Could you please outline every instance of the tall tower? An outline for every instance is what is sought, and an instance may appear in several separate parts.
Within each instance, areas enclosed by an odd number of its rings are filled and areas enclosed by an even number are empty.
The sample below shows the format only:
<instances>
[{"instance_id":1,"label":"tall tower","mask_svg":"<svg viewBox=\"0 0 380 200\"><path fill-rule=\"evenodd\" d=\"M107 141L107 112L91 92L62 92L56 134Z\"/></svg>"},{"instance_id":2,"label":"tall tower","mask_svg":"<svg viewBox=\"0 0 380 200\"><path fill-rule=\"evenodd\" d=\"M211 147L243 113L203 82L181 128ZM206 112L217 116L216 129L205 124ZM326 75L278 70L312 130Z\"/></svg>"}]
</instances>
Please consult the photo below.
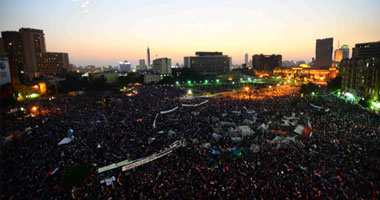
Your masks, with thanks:
<instances>
[{"instance_id":1,"label":"tall tower","mask_svg":"<svg viewBox=\"0 0 380 200\"><path fill-rule=\"evenodd\" d=\"M147 59L148 63L147 64L149 70L151 68L150 55L150 50L148 46L147 51Z\"/></svg>"}]
</instances>

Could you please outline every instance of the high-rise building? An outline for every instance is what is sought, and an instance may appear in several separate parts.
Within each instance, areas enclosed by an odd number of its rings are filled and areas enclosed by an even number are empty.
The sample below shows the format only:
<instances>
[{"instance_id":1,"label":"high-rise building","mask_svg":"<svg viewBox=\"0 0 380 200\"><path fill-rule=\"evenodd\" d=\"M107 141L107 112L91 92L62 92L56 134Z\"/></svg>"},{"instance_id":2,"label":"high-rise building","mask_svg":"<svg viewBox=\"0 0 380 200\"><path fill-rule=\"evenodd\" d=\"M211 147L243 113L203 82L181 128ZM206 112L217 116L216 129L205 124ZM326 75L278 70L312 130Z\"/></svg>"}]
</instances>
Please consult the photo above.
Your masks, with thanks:
<instances>
[{"instance_id":1,"label":"high-rise building","mask_svg":"<svg viewBox=\"0 0 380 200\"><path fill-rule=\"evenodd\" d=\"M145 65L145 60L144 59L140 59L139 61L139 65L137 67L136 65L136 70L140 70L138 71L142 70L140 71L145 70L147 69L146 63Z\"/></svg>"},{"instance_id":2,"label":"high-rise building","mask_svg":"<svg viewBox=\"0 0 380 200\"><path fill-rule=\"evenodd\" d=\"M269 55L264 55L262 54L258 55L256 54L252 56L252 66L254 70L265 71L272 71L276 68L280 68L282 65L282 56L280 55L273 55L275 54Z\"/></svg>"},{"instance_id":3,"label":"high-rise building","mask_svg":"<svg viewBox=\"0 0 380 200\"><path fill-rule=\"evenodd\" d=\"M40 76L46 76L44 77L51 76L55 76L64 73L64 71L70 71L70 67L68 55L67 53L51 52L45 52L47 53L43 53L41 58L40 59L41 61L37 64L38 66L38 72Z\"/></svg>"},{"instance_id":4,"label":"high-rise building","mask_svg":"<svg viewBox=\"0 0 380 200\"><path fill-rule=\"evenodd\" d=\"M21 28L18 32L14 31L8 31L2 32L3 41L5 49L6 55L9 59L9 64L11 69L12 79L12 85L19 83L19 79L23 82L31 81L33 78L49 76L60 74L65 69L69 69L68 57L68 53L52 53L46 52L46 47L44 35L42 30L27 28Z\"/></svg>"},{"instance_id":5,"label":"high-rise building","mask_svg":"<svg viewBox=\"0 0 380 200\"><path fill-rule=\"evenodd\" d=\"M248 54L247 52L245 55L245 63L246 67L249 67L249 63Z\"/></svg>"},{"instance_id":6,"label":"high-rise building","mask_svg":"<svg viewBox=\"0 0 380 200\"><path fill-rule=\"evenodd\" d=\"M6 31L2 33L3 42L4 46L6 55L8 58L11 73L12 79L12 86L17 85L24 81L26 64L25 59L25 54L23 41L21 33L16 31Z\"/></svg>"},{"instance_id":7,"label":"high-rise building","mask_svg":"<svg viewBox=\"0 0 380 200\"><path fill-rule=\"evenodd\" d=\"M2 38L0 38L0 57L5 57L6 55L5 50L4 43Z\"/></svg>"},{"instance_id":8,"label":"high-rise building","mask_svg":"<svg viewBox=\"0 0 380 200\"><path fill-rule=\"evenodd\" d=\"M364 98L368 97L377 100L380 95L380 57L374 57L372 58L362 58L347 60L349 59L343 60L340 64L340 73L342 77L342 92L349 92L357 97Z\"/></svg>"},{"instance_id":9,"label":"high-rise building","mask_svg":"<svg viewBox=\"0 0 380 200\"><path fill-rule=\"evenodd\" d=\"M316 57L314 65L316 67L327 68L331 67L332 63L333 44L333 38L327 38L325 39L317 39L316 42Z\"/></svg>"},{"instance_id":10,"label":"high-rise building","mask_svg":"<svg viewBox=\"0 0 380 200\"><path fill-rule=\"evenodd\" d=\"M334 55L334 62L338 62L338 63L342 61L344 59L350 58L349 57L349 50L348 45L344 45L340 48L335 50Z\"/></svg>"},{"instance_id":11,"label":"high-rise building","mask_svg":"<svg viewBox=\"0 0 380 200\"><path fill-rule=\"evenodd\" d=\"M172 75L171 64L171 59L167 58L158 58L153 61L153 72L154 74L165 75L171 76Z\"/></svg>"},{"instance_id":12,"label":"high-rise building","mask_svg":"<svg viewBox=\"0 0 380 200\"><path fill-rule=\"evenodd\" d=\"M355 48L353 48L352 57L353 58L367 58L380 57L380 41L377 42L361 43L355 45Z\"/></svg>"},{"instance_id":13,"label":"high-rise building","mask_svg":"<svg viewBox=\"0 0 380 200\"><path fill-rule=\"evenodd\" d=\"M353 49L353 56L349 61L348 59L344 60L340 63L340 73L342 77L342 91L351 93L358 97L362 97L364 98L369 97L376 100L379 98L380 79L380 41L378 42L362 43L354 45L356 46Z\"/></svg>"},{"instance_id":14,"label":"high-rise building","mask_svg":"<svg viewBox=\"0 0 380 200\"><path fill-rule=\"evenodd\" d=\"M231 65L231 57L229 57L221 52L196 52L197 56L185 57L184 58L184 67L187 67L193 69L198 72L204 75L214 75L223 74L229 71L230 71Z\"/></svg>"},{"instance_id":15,"label":"high-rise building","mask_svg":"<svg viewBox=\"0 0 380 200\"><path fill-rule=\"evenodd\" d=\"M341 49L343 50L343 58L341 59L348 59L349 57L349 46L347 45L342 45Z\"/></svg>"},{"instance_id":16,"label":"high-rise building","mask_svg":"<svg viewBox=\"0 0 380 200\"><path fill-rule=\"evenodd\" d=\"M122 62L119 62L119 66L118 68L120 72L131 72L132 70L132 64L130 62L126 61Z\"/></svg>"},{"instance_id":17,"label":"high-rise building","mask_svg":"<svg viewBox=\"0 0 380 200\"><path fill-rule=\"evenodd\" d=\"M150 56L150 50L148 46L147 51L147 60L148 64L147 62L148 69L151 69Z\"/></svg>"}]
</instances>

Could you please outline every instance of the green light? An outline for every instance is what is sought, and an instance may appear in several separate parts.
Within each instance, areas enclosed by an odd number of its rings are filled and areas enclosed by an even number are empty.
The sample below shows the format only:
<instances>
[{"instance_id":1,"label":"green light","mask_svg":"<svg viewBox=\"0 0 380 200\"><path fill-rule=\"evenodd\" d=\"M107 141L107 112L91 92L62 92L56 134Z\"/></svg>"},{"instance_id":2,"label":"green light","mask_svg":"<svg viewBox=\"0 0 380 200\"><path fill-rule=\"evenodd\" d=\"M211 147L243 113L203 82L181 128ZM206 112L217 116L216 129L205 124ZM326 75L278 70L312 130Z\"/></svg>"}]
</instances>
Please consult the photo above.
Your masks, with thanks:
<instances>
[{"instance_id":1,"label":"green light","mask_svg":"<svg viewBox=\"0 0 380 200\"><path fill-rule=\"evenodd\" d=\"M136 111L139 111L139 109L136 109Z\"/></svg>"},{"instance_id":2,"label":"green light","mask_svg":"<svg viewBox=\"0 0 380 200\"><path fill-rule=\"evenodd\" d=\"M190 79L189 81L186 82L190 85L191 83Z\"/></svg>"},{"instance_id":3,"label":"green light","mask_svg":"<svg viewBox=\"0 0 380 200\"><path fill-rule=\"evenodd\" d=\"M248 78L248 81L251 81L251 78Z\"/></svg>"},{"instance_id":4,"label":"green light","mask_svg":"<svg viewBox=\"0 0 380 200\"><path fill-rule=\"evenodd\" d=\"M176 82L177 86L179 83L177 80Z\"/></svg>"},{"instance_id":5,"label":"green light","mask_svg":"<svg viewBox=\"0 0 380 200\"><path fill-rule=\"evenodd\" d=\"M380 103L379 103L375 101L372 102L372 103L375 108L378 109L380 108Z\"/></svg>"},{"instance_id":6,"label":"green light","mask_svg":"<svg viewBox=\"0 0 380 200\"><path fill-rule=\"evenodd\" d=\"M208 80L205 80L205 84L208 84Z\"/></svg>"},{"instance_id":7,"label":"green light","mask_svg":"<svg viewBox=\"0 0 380 200\"><path fill-rule=\"evenodd\" d=\"M218 79L216 79L216 83L220 83L220 80Z\"/></svg>"},{"instance_id":8,"label":"green light","mask_svg":"<svg viewBox=\"0 0 380 200\"><path fill-rule=\"evenodd\" d=\"M36 98L40 96L39 94L33 93L29 95L26 95L26 98Z\"/></svg>"},{"instance_id":9,"label":"green light","mask_svg":"<svg viewBox=\"0 0 380 200\"><path fill-rule=\"evenodd\" d=\"M240 152L236 155L239 157L243 156L242 155L242 153Z\"/></svg>"},{"instance_id":10,"label":"green light","mask_svg":"<svg viewBox=\"0 0 380 200\"><path fill-rule=\"evenodd\" d=\"M233 86L235 83L236 82L232 82Z\"/></svg>"}]
</instances>

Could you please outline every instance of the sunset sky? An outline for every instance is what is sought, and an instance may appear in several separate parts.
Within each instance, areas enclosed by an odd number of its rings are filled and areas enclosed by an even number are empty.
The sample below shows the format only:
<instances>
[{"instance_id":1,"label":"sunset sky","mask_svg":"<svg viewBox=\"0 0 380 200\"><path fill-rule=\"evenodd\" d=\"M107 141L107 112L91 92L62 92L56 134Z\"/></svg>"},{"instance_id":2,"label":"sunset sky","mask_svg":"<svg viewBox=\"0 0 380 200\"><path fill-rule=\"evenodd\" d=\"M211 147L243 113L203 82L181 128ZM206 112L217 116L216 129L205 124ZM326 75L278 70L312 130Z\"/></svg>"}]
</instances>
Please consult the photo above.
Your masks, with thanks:
<instances>
[{"instance_id":1,"label":"sunset sky","mask_svg":"<svg viewBox=\"0 0 380 200\"><path fill-rule=\"evenodd\" d=\"M380 0L269 0L193 0L189 1L179 0L46 0L0 0L0 31L17 30L22 27L36 28L44 31L48 51L69 53L70 63L77 65L115 66L120 61L129 59L135 66L139 59L146 59L146 49L149 44L151 51L151 59L158 57L168 57L172 59L173 66L176 62L183 63L183 57L194 55L195 51L221 51L225 54L231 56L234 64L241 64L244 60L244 54L282 54L284 60L303 60L310 61L315 55L315 40L319 38L334 37L334 50L339 40L341 45L346 43L352 48L355 43L380 41Z\"/></svg>"}]
</instances>

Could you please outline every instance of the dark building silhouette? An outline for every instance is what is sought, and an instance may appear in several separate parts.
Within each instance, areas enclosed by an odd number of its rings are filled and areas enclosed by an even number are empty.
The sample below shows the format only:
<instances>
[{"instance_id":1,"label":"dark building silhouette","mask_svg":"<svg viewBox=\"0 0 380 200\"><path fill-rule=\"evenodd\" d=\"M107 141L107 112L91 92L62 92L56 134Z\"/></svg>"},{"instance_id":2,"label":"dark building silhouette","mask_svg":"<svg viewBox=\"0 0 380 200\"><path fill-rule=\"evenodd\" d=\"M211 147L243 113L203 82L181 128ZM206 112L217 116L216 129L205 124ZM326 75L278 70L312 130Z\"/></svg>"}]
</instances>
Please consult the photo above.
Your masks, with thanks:
<instances>
[{"instance_id":1,"label":"dark building silhouette","mask_svg":"<svg viewBox=\"0 0 380 200\"><path fill-rule=\"evenodd\" d=\"M25 59L24 46L21 33L14 31L5 31L7 32L2 32L3 44L4 44L5 54L8 58L10 70L11 72L12 81L12 85L20 84L20 81L23 81L24 79L26 63Z\"/></svg>"},{"instance_id":2,"label":"dark building silhouette","mask_svg":"<svg viewBox=\"0 0 380 200\"><path fill-rule=\"evenodd\" d=\"M282 65L282 56L280 55L273 55L275 54L269 55L264 55L262 54L258 55L256 54L252 56L252 67L254 70L265 71L272 71L276 68L280 68Z\"/></svg>"},{"instance_id":3,"label":"dark building silhouette","mask_svg":"<svg viewBox=\"0 0 380 200\"><path fill-rule=\"evenodd\" d=\"M361 58L365 58L380 57L380 41L378 42L362 43L356 44L354 48L353 49L352 58L356 58L354 59Z\"/></svg>"},{"instance_id":4,"label":"dark building silhouette","mask_svg":"<svg viewBox=\"0 0 380 200\"><path fill-rule=\"evenodd\" d=\"M46 49L44 34L42 30L26 28L22 28L17 31L8 31L2 32L3 42L6 56L8 57L12 76L12 84L16 84L19 80L23 83L30 81L34 78L39 77L54 76L61 73L69 68L68 53L47 52Z\"/></svg>"},{"instance_id":5,"label":"dark building silhouette","mask_svg":"<svg viewBox=\"0 0 380 200\"><path fill-rule=\"evenodd\" d=\"M316 67L327 68L331 67L332 63L333 45L333 38L327 38L325 39L317 39L316 42L316 57L314 65Z\"/></svg>"},{"instance_id":6,"label":"dark building silhouette","mask_svg":"<svg viewBox=\"0 0 380 200\"><path fill-rule=\"evenodd\" d=\"M340 73L342 77L342 90L345 92L349 92L353 94L358 97L369 97L373 99L378 99L380 95L379 93L380 83L380 42L372 42L368 43L364 43L356 44L353 50L353 54L352 59L348 60L349 59L343 60L340 64Z\"/></svg>"},{"instance_id":7,"label":"dark building silhouette","mask_svg":"<svg viewBox=\"0 0 380 200\"><path fill-rule=\"evenodd\" d=\"M230 71L231 61L231 57L229 57L221 52L196 52L196 56L188 57L184 57L184 66L193 69L198 72L205 75L214 75L223 74L229 71Z\"/></svg>"}]
</instances>

